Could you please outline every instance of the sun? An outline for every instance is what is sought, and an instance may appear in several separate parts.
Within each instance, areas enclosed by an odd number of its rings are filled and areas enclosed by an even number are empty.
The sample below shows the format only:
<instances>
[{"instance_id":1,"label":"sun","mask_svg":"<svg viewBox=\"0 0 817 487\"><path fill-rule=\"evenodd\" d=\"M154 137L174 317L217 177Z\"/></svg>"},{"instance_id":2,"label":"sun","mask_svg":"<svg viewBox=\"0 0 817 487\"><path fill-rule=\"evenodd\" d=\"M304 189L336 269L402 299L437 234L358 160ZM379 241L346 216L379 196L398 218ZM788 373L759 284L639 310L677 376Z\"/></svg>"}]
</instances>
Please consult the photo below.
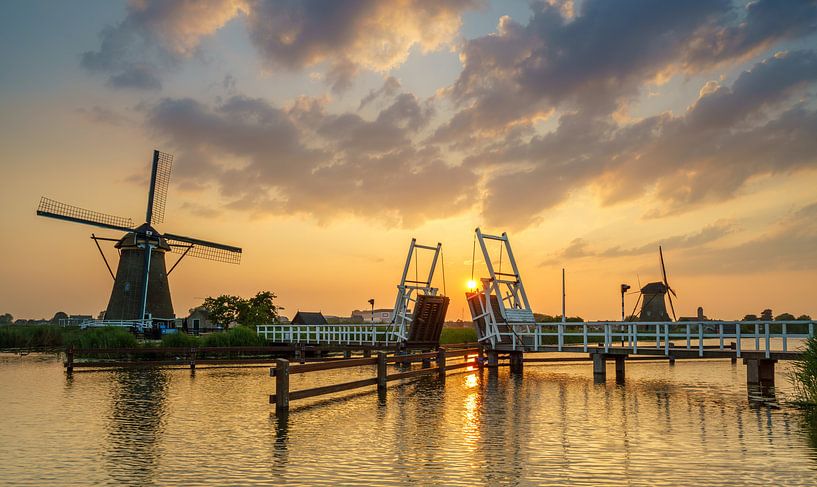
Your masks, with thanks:
<instances>
[{"instance_id":1,"label":"sun","mask_svg":"<svg viewBox=\"0 0 817 487\"><path fill-rule=\"evenodd\" d=\"M466 284L468 290L471 291L475 291L477 288L477 284L475 280L473 279L469 279Z\"/></svg>"}]
</instances>

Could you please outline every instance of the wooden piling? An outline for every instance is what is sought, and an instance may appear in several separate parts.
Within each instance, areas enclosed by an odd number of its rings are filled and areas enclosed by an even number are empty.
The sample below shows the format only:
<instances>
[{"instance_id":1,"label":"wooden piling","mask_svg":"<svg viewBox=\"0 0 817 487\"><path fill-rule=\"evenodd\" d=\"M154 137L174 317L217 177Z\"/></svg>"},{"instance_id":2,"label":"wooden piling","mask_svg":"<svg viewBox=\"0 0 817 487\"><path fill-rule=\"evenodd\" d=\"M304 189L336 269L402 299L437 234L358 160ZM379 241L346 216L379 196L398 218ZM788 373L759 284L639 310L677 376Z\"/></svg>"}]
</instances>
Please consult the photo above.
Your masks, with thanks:
<instances>
[{"instance_id":1,"label":"wooden piling","mask_svg":"<svg viewBox=\"0 0 817 487\"><path fill-rule=\"evenodd\" d=\"M617 355L614 357L615 363L615 379L618 384L623 384L625 381L625 369L626 355Z\"/></svg>"},{"instance_id":2,"label":"wooden piling","mask_svg":"<svg viewBox=\"0 0 817 487\"><path fill-rule=\"evenodd\" d=\"M73 371L74 353L74 346L72 345L66 349L66 372L71 375Z\"/></svg>"},{"instance_id":3,"label":"wooden piling","mask_svg":"<svg viewBox=\"0 0 817 487\"><path fill-rule=\"evenodd\" d=\"M478 368L482 369L484 366L484 359L485 359L484 355L484 351L483 347L479 347L478 352L477 362Z\"/></svg>"},{"instance_id":4,"label":"wooden piling","mask_svg":"<svg viewBox=\"0 0 817 487\"><path fill-rule=\"evenodd\" d=\"M436 360L440 378L445 378L446 372L446 349L440 346L437 350L437 356Z\"/></svg>"},{"instance_id":5,"label":"wooden piling","mask_svg":"<svg viewBox=\"0 0 817 487\"><path fill-rule=\"evenodd\" d=\"M275 372L276 382L276 393L275 398L276 410L288 410L289 406L289 361L285 359L277 359Z\"/></svg>"},{"instance_id":6,"label":"wooden piling","mask_svg":"<svg viewBox=\"0 0 817 487\"><path fill-rule=\"evenodd\" d=\"M189 362L190 368L191 370L195 370L196 366L196 360L197 350L195 347L191 347L189 351L189 357L190 361Z\"/></svg>"},{"instance_id":7,"label":"wooden piling","mask_svg":"<svg viewBox=\"0 0 817 487\"><path fill-rule=\"evenodd\" d=\"M602 353L592 353L593 364L593 368L594 382L598 383L602 383L606 382L606 356Z\"/></svg>"},{"instance_id":8,"label":"wooden piling","mask_svg":"<svg viewBox=\"0 0 817 487\"><path fill-rule=\"evenodd\" d=\"M377 352L377 387L378 391L385 391L387 387L387 357L385 352Z\"/></svg>"}]
</instances>

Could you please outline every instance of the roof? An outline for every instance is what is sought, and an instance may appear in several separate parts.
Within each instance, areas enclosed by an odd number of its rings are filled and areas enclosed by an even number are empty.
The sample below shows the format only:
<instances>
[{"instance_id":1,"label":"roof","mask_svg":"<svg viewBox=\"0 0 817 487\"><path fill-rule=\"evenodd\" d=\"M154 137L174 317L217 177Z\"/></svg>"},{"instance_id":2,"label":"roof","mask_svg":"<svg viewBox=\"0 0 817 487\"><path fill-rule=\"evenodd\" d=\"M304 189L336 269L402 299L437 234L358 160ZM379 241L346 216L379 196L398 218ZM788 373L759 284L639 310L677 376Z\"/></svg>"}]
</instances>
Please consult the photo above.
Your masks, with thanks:
<instances>
[{"instance_id":1,"label":"roof","mask_svg":"<svg viewBox=\"0 0 817 487\"><path fill-rule=\"evenodd\" d=\"M328 325L327 321L321 312L308 312L298 311L291 321L292 324L313 325Z\"/></svg>"},{"instance_id":2,"label":"roof","mask_svg":"<svg viewBox=\"0 0 817 487\"><path fill-rule=\"evenodd\" d=\"M666 287L663 282L652 282L647 284L641 288L641 294L662 294L666 293Z\"/></svg>"}]
</instances>

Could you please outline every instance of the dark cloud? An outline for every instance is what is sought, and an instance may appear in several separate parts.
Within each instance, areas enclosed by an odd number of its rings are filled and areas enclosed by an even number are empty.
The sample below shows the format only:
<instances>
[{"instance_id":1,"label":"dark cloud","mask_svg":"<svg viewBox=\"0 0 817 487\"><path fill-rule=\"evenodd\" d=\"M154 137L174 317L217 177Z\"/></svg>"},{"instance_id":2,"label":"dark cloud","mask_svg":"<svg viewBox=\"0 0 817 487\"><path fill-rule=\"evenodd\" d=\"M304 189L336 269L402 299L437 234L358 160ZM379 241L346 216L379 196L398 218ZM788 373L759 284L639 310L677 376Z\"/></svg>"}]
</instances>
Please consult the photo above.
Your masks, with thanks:
<instances>
[{"instance_id":1,"label":"dark cloud","mask_svg":"<svg viewBox=\"0 0 817 487\"><path fill-rule=\"evenodd\" d=\"M105 28L100 34L100 48L82 54L81 66L92 72L108 74L111 87L156 88L159 78L158 73L173 67L197 50L202 38L215 32L232 19L242 14L250 37L264 63L271 67L298 70L326 62L325 79L336 93L346 90L361 69L385 72L403 63L414 45L427 52L452 42L459 30L462 12L479 4L482 0L358 0L336 1L314 0L135 0L128 3L126 18L119 23Z\"/></svg>"},{"instance_id":2,"label":"dark cloud","mask_svg":"<svg viewBox=\"0 0 817 487\"><path fill-rule=\"evenodd\" d=\"M628 124L618 124L610 117L600 117L582 112L562 115L555 130L545 135L511 141L470 156L466 165L501 170L491 177L485 185L492 204L483 211L489 222L504 221L520 227L536 222L543 210L561 202L575 190L590 186L596 187L606 205L636 198L653 191L657 206L648 212L647 216L661 216L732 197L753 177L817 168L817 111L801 100L817 79L817 55L810 50L774 55L741 74L730 88L709 84L695 104L683 115L660 114Z\"/></svg>"},{"instance_id":3,"label":"dark cloud","mask_svg":"<svg viewBox=\"0 0 817 487\"><path fill-rule=\"evenodd\" d=\"M364 69L385 72L404 62L413 46L417 45L425 51L432 50L452 41L459 30L462 12L481 4L480 0L352 0L344 1L302 0L298 1L276 0L257 0L249 2L248 27L251 39L265 61L271 66L299 69L325 62L329 65L327 80L336 92L345 89L359 70Z\"/></svg>"},{"instance_id":4,"label":"dark cloud","mask_svg":"<svg viewBox=\"0 0 817 487\"><path fill-rule=\"evenodd\" d=\"M219 105L211 107L190 99L164 99L151 110L148 123L155 133L167 138L167 144L179 153L175 177L195 184L216 186L231 208L263 214L308 214L323 222L340 215L357 215L390 219L396 225L411 225L425 220L459 213L471 203L476 176L465 167L446 164L436 148L417 146L412 137L428 122L429 109L411 94L402 93L371 121L353 113L328 114L319 100L301 99L287 109L278 108L263 100L236 96Z\"/></svg>"},{"instance_id":5,"label":"dark cloud","mask_svg":"<svg viewBox=\"0 0 817 487\"><path fill-rule=\"evenodd\" d=\"M369 104L379 98L390 98L396 94L401 87L400 83L396 78L389 76L384 82L384 84L377 90L372 89L365 97L361 99L358 109L359 111Z\"/></svg>"},{"instance_id":6,"label":"dark cloud","mask_svg":"<svg viewBox=\"0 0 817 487\"><path fill-rule=\"evenodd\" d=\"M548 114L555 108L607 115L639 92L645 83L678 71L696 72L724 62L731 62L777 41L811 34L817 30L817 3L810 0L777 1L761 0L750 4L744 9L729 0L693 0L657 2L648 0L585 0L574 17L565 17L562 4L540 2L532 4L533 15L525 25L503 16L494 34L465 42L461 56L465 66L449 93L461 110L438 131L436 141L449 142L481 132L490 138L508 128Z\"/></svg>"}]
</instances>

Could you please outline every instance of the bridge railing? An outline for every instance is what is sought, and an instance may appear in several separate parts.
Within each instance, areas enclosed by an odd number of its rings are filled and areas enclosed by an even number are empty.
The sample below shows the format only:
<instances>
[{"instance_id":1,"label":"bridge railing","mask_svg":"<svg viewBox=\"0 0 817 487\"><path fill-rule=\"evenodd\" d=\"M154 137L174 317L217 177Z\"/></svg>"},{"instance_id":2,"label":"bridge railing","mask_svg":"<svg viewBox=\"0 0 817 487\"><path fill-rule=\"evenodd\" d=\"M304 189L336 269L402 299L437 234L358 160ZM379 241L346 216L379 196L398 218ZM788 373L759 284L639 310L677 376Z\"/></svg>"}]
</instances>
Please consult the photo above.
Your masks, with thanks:
<instances>
[{"instance_id":1,"label":"bridge railing","mask_svg":"<svg viewBox=\"0 0 817 487\"><path fill-rule=\"evenodd\" d=\"M393 326L388 324L339 324L317 325L287 324L273 324L257 326L257 334L264 337L268 341L279 343L339 344L380 345L388 345L396 343L397 337L394 333Z\"/></svg>"},{"instance_id":2,"label":"bridge railing","mask_svg":"<svg viewBox=\"0 0 817 487\"><path fill-rule=\"evenodd\" d=\"M693 321L689 322L582 322L552 323L511 323L503 331L485 336L481 341L490 341L495 347L498 343L509 344L512 349L522 348L536 351L555 348L561 352L566 346L580 346L587 352L590 345L601 346L607 351L611 348L624 346L637 353L639 347L662 350L667 357L673 349L698 350L699 356L703 356L705 349L731 350L727 340L734 341L737 358L744 350L762 351L768 359L771 353L793 351L797 344L791 340L802 340L815 336L815 321Z\"/></svg>"}]
</instances>

